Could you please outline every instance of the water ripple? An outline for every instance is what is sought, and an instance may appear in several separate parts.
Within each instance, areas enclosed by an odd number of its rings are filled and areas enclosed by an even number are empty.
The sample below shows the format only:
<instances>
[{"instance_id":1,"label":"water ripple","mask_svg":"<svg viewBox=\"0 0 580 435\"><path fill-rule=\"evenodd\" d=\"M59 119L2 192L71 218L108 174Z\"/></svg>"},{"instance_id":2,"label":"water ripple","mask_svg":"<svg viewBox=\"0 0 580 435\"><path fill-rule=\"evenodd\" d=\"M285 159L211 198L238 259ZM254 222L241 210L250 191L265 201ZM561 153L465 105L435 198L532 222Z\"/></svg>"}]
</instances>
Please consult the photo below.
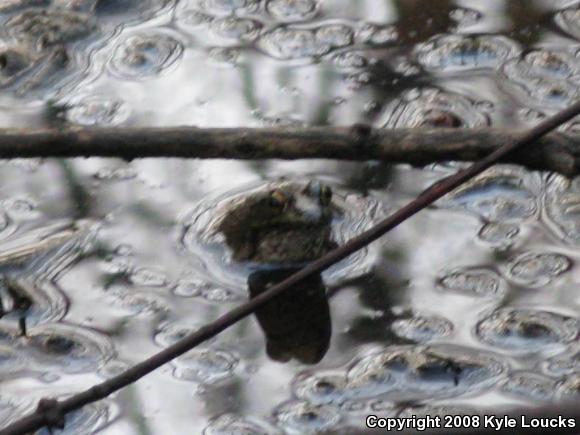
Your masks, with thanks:
<instances>
[{"instance_id":1,"label":"water ripple","mask_svg":"<svg viewBox=\"0 0 580 435\"><path fill-rule=\"evenodd\" d=\"M240 361L239 357L230 351L223 349L217 349L207 348L205 349L195 349L182 356L175 359L173 363L174 367L173 374L177 379L191 381L202 384L214 384L226 381L235 377L240 365Z\"/></svg>"},{"instance_id":2,"label":"water ripple","mask_svg":"<svg viewBox=\"0 0 580 435\"><path fill-rule=\"evenodd\" d=\"M387 394L398 400L423 400L428 397L454 396L483 390L493 386L506 370L506 366L498 357L465 347L446 345L435 345L431 346L404 346L392 347L359 359L352 363L348 371L348 387L355 397L373 397L378 395Z\"/></svg>"},{"instance_id":3,"label":"water ripple","mask_svg":"<svg viewBox=\"0 0 580 435\"><path fill-rule=\"evenodd\" d=\"M333 50L346 47L353 43L354 35L353 29L345 24L321 24L315 27L291 26L279 26L261 35L258 41L258 47L273 58L286 60L293 59L319 57L329 53Z\"/></svg>"},{"instance_id":4,"label":"water ripple","mask_svg":"<svg viewBox=\"0 0 580 435\"><path fill-rule=\"evenodd\" d=\"M567 354L559 355L553 357L545 361L545 367L547 372L554 375L558 376L567 375L580 372L580 350L577 348L570 350Z\"/></svg>"},{"instance_id":5,"label":"water ripple","mask_svg":"<svg viewBox=\"0 0 580 435\"><path fill-rule=\"evenodd\" d=\"M199 5L202 10L210 12L225 14L240 14L257 12L260 7L261 0L200 0Z\"/></svg>"},{"instance_id":6,"label":"water ripple","mask_svg":"<svg viewBox=\"0 0 580 435\"><path fill-rule=\"evenodd\" d=\"M279 21L306 21L312 19L318 13L319 3L315 0L266 0L266 9L271 16Z\"/></svg>"},{"instance_id":7,"label":"water ripple","mask_svg":"<svg viewBox=\"0 0 580 435\"><path fill-rule=\"evenodd\" d=\"M517 283L531 287L542 287L548 284L557 277L570 269L571 265L571 260L562 254L550 253L527 252L518 256L512 260L507 267L507 276Z\"/></svg>"},{"instance_id":8,"label":"water ripple","mask_svg":"<svg viewBox=\"0 0 580 435\"><path fill-rule=\"evenodd\" d=\"M565 345L575 341L580 330L580 323L576 319L551 312L534 309L517 309L503 308L495 311L478 322L475 331L476 336L481 340L489 344L512 351L542 351L546 352L555 348L560 349Z\"/></svg>"},{"instance_id":9,"label":"water ripple","mask_svg":"<svg viewBox=\"0 0 580 435\"><path fill-rule=\"evenodd\" d=\"M504 282L498 274L492 270L475 268L466 268L462 269L456 269L448 272L438 279L439 287L443 290L457 292L468 295L479 296L500 296L505 293L506 289Z\"/></svg>"},{"instance_id":10,"label":"water ripple","mask_svg":"<svg viewBox=\"0 0 580 435\"><path fill-rule=\"evenodd\" d=\"M424 43L418 44L415 48L414 53L419 63L429 70L436 72L449 72L482 69L496 69L509 59L517 56L520 51L518 44L505 36L487 35L438 35Z\"/></svg>"},{"instance_id":11,"label":"water ripple","mask_svg":"<svg viewBox=\"0 0 580 435\"><path fill-rule=\"evenodd\" d=\"M127 103L117 97L95 94L90 94L76 99L65 104L64 116L67 121L76 124L86 126L110 126L119 125L127 120L131 111Z\"/></svg>"},{"instance_id":12,"label":"water ripple","mask_svg":"<svg viewBox=\"0 0 580 435\"><path fill-rule=\"evenodd\" d=\"M519 226L511 223L491 222L484 225L480 230L477 237L483 242L496 249L506 250L512 246L516 238L520 232Z\"/></svg>"},{"instance_id":13,"label":"water ripple","mask_svg":"<svg viewBox=\"0 0 580 435\"><path fill-rule=\"evenodd\" d=\"M544 197L545 211L545 216L549 227L554 230L559 237L564 241L570 243L580 243L580 179L576 178L572 180L562 176L555 174L549 177Z\"/></svg>"},{"instance_id":14,"label":"water ripple","mask_svg":"<svg viewBox=\"0 0 580 435\"><path fill-rule=\"evenodd\" d=\"M580 92L580 82L579 78L580 64L578 57L569 52L561 50L552 50L544 48L539 48L529 52L519 59L513 59L503 65L502 72L508 80L501 83L510 85L510 89L527 105L543 110L548 106L560 107L565 106L576 100Z\"/></svg>"},{"instance_id":15,"label":"water ripple","mask_svg":"<svg viewBox=\"0 0 580 435\"><path fill-rule=\"evenodd\" d=\"M481 105L461 95L432 88L418 88L405 92L398 98L385 107L384 112L381 116L380 125L385 128L439 127L481 127L488 126L490 122L488 114L481 110Z\"/></svg>"},{"instance_id":16,"label":"water ripple","mask_svg":"<svg viewBox=\"0 0 580 435\"><path fill-rule=\"evenodd\" d=\"M349 389L347 387L347 379L345 373L341 371L317 371L302 373L295 377L292 383L292 389L296 396L309 402L315 404L328 404L339 405L346 402L350 399Z\"/></svg>"},{"instance_id":17,"label":"water ripple","mask_svg":"<svg viewBox=\"0 0 580 435\"><path fill-rule=\"evenodd\" d=\"M444 337L450 336L453 331L453 325L451 321L442 317L436 316L424 316L416 315L412 317L395 320L391 326L392 331L399 336L415 342L421 343Z\"/></svg>"},{"instance_id":18,"label":"water ripple","mask_svg":"<svg viewBox=\"0 0 580 435\"><path fill-rule=\"evenodd\" d=\"M487 221L498 222L517 222L528 218L537 213L540 188L539 180L536 175L525 171L518 166L495 166L472 180L464 184L443 200L443 206L459 206L479 215Z\"/></svg>"},{"instance_id":19,"label":"water ripple","mask_svg":"<svg viewBox=\"0 0 580 435\"><path fill-rule=\"evenodd\" d=\"M183 43L171 34L160 30L157 30L144 33L133 34L128 36L119 43L115 50L111 63L111 67L114 73L121 78L131 80L142 79L158 75L170 67L182 56L183 50Z\"/></svg>"},{"instance_id":20,"label":"water ripple","mask_svg":"<svg viewBox=\"0 0 580 435\"><path fill-rule=\"evenodd\" d=\"M113 346L108 337L92 330L74 325L58 323L35 326L29 330L27 339L16 343L17 348L22 348L22 350L40 370L50 370L56 368L65 373L80 373L96 370L116 355Z\"/></svg>"},{"instance_id":21,"label":"water ripple","mask_svg":"<svg viewBox=\"0 0 580 435\"><path fill-rule=\"evenodd\" d=\"M508 375L508 378L502 387L502 390L509 394L529 399L535 401L543 400L544 401L549 401L553 399L555 384L554 380L545 376L532 372L516 372Z\"/></svg>"}]
</instances>

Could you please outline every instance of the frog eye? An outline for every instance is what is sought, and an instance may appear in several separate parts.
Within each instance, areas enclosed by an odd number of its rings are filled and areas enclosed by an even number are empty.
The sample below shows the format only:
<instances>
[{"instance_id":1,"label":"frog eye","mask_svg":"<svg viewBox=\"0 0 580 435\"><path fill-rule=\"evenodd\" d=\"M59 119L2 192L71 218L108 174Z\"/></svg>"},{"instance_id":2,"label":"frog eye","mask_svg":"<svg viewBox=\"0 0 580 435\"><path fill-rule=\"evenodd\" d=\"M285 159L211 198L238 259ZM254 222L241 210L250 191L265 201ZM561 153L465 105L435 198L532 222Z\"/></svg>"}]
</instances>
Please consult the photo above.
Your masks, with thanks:
<instances>
[{"instance_id":1,"label":"frog eye","mask_svg":"<svg viewBox=\"0 0 580 435\"><path fill-rule=\"evenodd\" d=\"M280 208L281 209L285 207L288 202L289 198L288 197L283 191L279 190L275 190L270 193L269 201L270 205L276 208Z\"/></svg>"},{"instance_id":2,"label":"frog eye","mask_svg":"<svg viewBox=\"0 0 580 435\"><path fill-rule=\"evenodd\" d=\"M332 191L330 187L326 185L322 185L319 194L319 200L321 204L321 205L325 205L325 206L330 204L332 199Z\"/></svg>"}]
</instances>

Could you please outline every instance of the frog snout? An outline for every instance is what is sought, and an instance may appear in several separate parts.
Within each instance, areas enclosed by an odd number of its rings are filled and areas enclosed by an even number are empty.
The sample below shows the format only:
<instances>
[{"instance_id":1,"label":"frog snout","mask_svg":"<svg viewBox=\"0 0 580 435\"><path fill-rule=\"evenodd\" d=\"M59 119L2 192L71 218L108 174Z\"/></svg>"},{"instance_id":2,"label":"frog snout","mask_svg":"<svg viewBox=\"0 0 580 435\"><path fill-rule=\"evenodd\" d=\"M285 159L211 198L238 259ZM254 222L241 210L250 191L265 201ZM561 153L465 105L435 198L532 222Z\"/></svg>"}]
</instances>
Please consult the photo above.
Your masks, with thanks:
<instances>
[{"instance_id":1,"label":"frog snout","mask_svg":"<svg viewBox=\"0 0 580 435\"><path fill-rule=\"evenodd\" d=\"M296 211L300 214L301 219L310 222L314 223L318 223L324 220L328 217L329 210L321 206L318 202L311 198L305 197L299 197L295 199L294 207Z\"/></svg>"}]
</instances>

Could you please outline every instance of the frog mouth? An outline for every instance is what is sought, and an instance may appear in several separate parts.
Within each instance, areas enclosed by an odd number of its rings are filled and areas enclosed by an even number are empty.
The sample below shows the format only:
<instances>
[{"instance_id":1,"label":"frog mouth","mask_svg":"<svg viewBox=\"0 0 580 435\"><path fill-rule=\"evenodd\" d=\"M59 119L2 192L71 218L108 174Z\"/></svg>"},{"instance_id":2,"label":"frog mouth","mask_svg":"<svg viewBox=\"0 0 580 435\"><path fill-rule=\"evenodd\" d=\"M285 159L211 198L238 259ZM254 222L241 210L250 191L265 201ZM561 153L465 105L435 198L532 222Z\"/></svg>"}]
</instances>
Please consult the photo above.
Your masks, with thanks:
<instances>
[{"instance_id":1,"label":"frog mouth","mask_svg":"<svg viewBox=\"0 0 580 435\"><path fill-rule=\"evenodd\" d=\"M292 214L297 222L301 222L307 226L325 225L329 223L334 212L328 207L322 208L319 203L310 198L299 197L295 199L293 206Z\"/></svg>"}]
</instances>

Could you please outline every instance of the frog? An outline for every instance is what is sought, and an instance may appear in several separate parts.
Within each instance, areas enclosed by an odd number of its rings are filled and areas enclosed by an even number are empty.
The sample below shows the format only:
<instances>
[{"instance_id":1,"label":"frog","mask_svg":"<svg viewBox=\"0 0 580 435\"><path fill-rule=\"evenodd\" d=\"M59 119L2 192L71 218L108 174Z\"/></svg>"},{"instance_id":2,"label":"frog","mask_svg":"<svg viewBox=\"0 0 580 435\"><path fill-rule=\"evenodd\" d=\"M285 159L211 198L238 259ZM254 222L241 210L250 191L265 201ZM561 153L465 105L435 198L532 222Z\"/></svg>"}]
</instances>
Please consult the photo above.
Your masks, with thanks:
<instances>
[{"instance_id":1,"label":"frog","mask_svg":"<svg viewBox=\"0 0 580 435\"><path fill-rule=\"evenodd\" d=\"M227 206L227 210L216 226L216 232L221 233L225 239L225 243L232 250L232 257L235 261L277 265L300 264L316 260L338 246L333 239L331 224L334 216L340 212L333 200L333 192L329 186L317 180L312 180L306 183L296 182L278 182L264 189L233 201Z\"/></svg>"}]
</instances>

